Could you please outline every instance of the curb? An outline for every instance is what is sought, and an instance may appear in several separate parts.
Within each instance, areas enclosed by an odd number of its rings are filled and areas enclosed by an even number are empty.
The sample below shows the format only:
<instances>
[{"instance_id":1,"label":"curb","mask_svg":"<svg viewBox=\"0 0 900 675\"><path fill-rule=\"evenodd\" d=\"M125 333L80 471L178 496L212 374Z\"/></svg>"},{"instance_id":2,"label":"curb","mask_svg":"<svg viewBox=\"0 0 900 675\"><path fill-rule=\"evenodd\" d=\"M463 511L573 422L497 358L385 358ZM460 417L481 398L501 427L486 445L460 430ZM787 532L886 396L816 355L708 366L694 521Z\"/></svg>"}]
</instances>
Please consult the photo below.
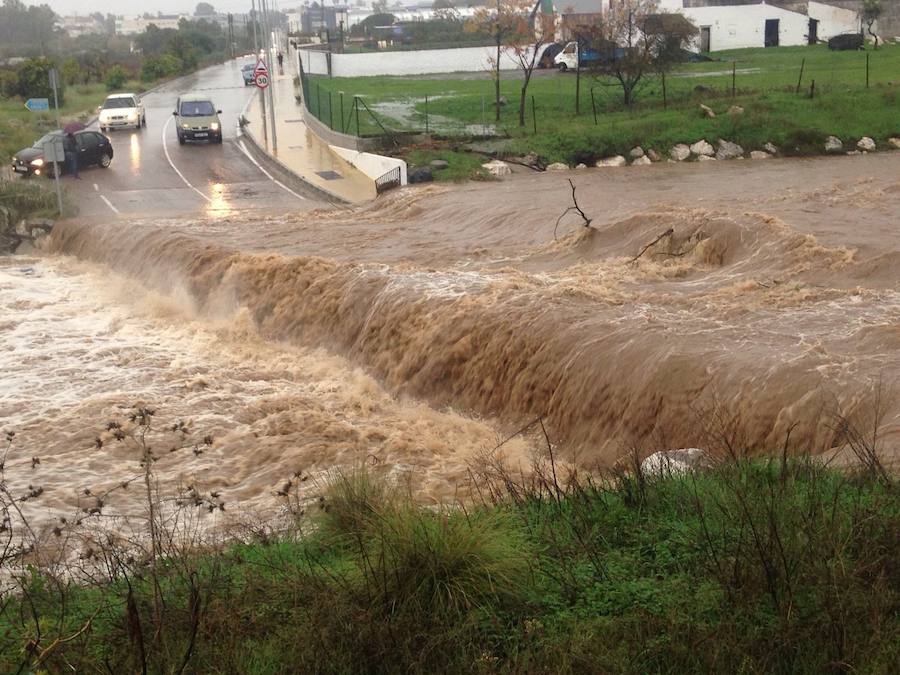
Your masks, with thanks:
<instances>
[{"instance_id":1,"label":"curb","mask_svg":"<svg viewBox=\"0 0 900 675\"><path fill-rule=\"evenodd\" d=\"M245 126L241 126L239 117L238 127L239 131L238 139L245 138L248 143L248 149L259 159L268 163L269 167L295 181L299 182L304 188L319 197L337 206L347 206L353 204L349 200L318 186L314 185L306 180L264 149L253 134Z\"/></svg>"}]
</instances>

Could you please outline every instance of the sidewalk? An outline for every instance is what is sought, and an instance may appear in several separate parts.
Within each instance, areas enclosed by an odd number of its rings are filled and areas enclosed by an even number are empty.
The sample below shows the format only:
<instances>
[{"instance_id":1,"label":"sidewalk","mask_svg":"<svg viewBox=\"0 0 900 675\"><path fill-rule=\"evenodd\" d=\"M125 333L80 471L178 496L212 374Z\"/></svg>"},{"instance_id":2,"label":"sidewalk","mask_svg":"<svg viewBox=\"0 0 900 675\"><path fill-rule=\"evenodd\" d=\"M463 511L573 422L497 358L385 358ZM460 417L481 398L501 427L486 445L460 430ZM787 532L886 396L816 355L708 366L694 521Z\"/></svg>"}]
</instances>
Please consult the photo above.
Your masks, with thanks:
<instances>
[{"instance_id":1,"label":"sidewalk","mask_svg":"<svg viewBox=\"0 0 900 675\"><path fill-rule=\"evenodd\" d=\"M287 66L285 75L276 75L271 81L276 114L276 134L278 150L276 155L271 148L271 132L268 146L263 137L263 126L259 96L255 95L246 113L249 124L246 130L251 133L259 146L275 157L291 171L313 186L352 203L364 202L376 196L375 186L372 180L332 152L329 147L309 131L303 119L304 107L295 100L294 86L290 70ZM270 118L267 110L266 121L267 126ZM286 67L291 60L286 59Z\"/></svg>"}]
</instances>

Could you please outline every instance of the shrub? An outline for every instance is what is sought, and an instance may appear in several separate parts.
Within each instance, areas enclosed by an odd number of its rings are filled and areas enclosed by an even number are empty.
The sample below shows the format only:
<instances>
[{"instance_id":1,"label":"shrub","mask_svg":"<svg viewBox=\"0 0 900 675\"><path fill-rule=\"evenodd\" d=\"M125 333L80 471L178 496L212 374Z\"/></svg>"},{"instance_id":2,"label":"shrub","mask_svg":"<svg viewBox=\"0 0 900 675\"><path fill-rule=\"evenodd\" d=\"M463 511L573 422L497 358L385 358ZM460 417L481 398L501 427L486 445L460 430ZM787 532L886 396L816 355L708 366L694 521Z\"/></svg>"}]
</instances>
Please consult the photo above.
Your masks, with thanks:
<instances>
[{"instance_id":1,"label":"shrub","mask_svg":"<svg viewBox=\"0 0 900 675\"><path fill-rule=\"evenodd\" d=\"M124 85L128 78L127 72L119 65L115 65L107 71L104 82L108 91L114 91L119 89Z\"/></svg>"},{"instance_id":2,"label":"shrub","mask_svg":"<svg viewBox=\"0 0 900 675\"><path fill-rule=\"evenodd\" d=\"M44 98L53 99L53 93L49 79L49 72L53 67L53 63L44 58L30 59L17 68L17 94L24 98ZM60 106L64 105L64 84L61 80L58 85L58 101Z\"/></svg>"},{"instance_id":3,"label":"shrub","mask_svg":"<svg viewBox=\"0 0 900 675\"><path fill-rule=\"evenodd\" d=\"M141 79L145 81L151 81L175 75L182 71L183 65L180 59L173 55L169 54L163 54L156 56L150 56L144 59L141 68Z\"/></svg>"}]
</instances>

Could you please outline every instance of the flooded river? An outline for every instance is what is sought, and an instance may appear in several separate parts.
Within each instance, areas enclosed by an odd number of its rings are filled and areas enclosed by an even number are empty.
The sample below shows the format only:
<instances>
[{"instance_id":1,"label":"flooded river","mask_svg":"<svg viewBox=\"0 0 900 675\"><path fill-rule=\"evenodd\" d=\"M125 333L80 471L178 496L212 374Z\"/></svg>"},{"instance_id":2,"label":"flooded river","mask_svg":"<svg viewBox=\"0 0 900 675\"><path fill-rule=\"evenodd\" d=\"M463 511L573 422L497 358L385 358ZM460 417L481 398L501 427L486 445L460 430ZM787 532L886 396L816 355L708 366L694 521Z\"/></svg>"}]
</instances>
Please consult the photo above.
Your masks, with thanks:
<instances>
[{"instance_id":1,"label":"flooded river","mask_svg":"<svg viewBox=\"0 0 900 675\"><path fill-rule=\"evenodd\" d=\"M634 447L652 450L731 443L759 452L782 447L789 432L791 451L823 452L835 446L834 415L868 419L877 382L892 383L900 372L900 250L896 238L900 200L900 153L865 157L675 166L574 174L579 204L593 222L587 229L570 213L553 233L558 216L572 203L565 176L521 176L499 183L395 192L366 207L325 212L103 223L72 221L57 225L47 254L0 258L0 427L18 433L6 469L15 490L39 479L46 493L29 508L46 523L71 509L86 486L96 493L137 472L137 456L119 443L94 444L108 422L138 404L156 408L160 429L183 419L214 442L200 454L173 453L157 462L161 482L193 483L222 492L229 504L264 511L277 507L279 485L299 471L316 477L332 467L371 462L403 476L425 500L450 500L464 488L471 461L524 423L541 415L565 459L586 467L609 466ZM543 443L529 436L503 447L519 462ZM900 407L886 396L882 430L892 441Z\"/></svg>"}]
</instances>

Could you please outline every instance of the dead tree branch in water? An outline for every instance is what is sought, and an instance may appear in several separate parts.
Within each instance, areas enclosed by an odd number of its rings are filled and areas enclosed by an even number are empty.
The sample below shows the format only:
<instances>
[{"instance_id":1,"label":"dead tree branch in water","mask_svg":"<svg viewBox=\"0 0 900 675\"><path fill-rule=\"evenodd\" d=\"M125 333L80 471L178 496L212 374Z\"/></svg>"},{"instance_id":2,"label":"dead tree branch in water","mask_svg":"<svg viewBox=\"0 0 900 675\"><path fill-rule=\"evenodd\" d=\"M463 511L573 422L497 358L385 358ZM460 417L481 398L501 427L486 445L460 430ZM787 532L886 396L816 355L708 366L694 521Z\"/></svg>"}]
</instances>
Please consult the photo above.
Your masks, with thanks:
<instances>
[{"instance_id":1,"label":"dead tree branch in water","mask_svg":"<svg viewBox=\"0 0 900 675\"><path fill-rule=\"evenodd\" d=\"M571 179L567 179L572 189L572 200L574 205L569 207L559 216L554 229L554 240L557 240L557 235L558 227L562 219L570 212L577 212L581 217L584 222L582 226L587 227L591 226L592 219L588 218L577 202L576 193L576 187Z\"/></svg>"},{"instance_id":2,"label":"dead tree branch in water","mask_svg":"<svg viewBox=\"0 0 900 675\"><path fill-rule=\"evenodd\" d=\"M665 232L661 234L652 241L643 247L639 253L633 258L628 262L632 263L636 262L646 251L665 237L670 236L674 234L674 229L669 227Z\"/></svg>"}]
</instances>

